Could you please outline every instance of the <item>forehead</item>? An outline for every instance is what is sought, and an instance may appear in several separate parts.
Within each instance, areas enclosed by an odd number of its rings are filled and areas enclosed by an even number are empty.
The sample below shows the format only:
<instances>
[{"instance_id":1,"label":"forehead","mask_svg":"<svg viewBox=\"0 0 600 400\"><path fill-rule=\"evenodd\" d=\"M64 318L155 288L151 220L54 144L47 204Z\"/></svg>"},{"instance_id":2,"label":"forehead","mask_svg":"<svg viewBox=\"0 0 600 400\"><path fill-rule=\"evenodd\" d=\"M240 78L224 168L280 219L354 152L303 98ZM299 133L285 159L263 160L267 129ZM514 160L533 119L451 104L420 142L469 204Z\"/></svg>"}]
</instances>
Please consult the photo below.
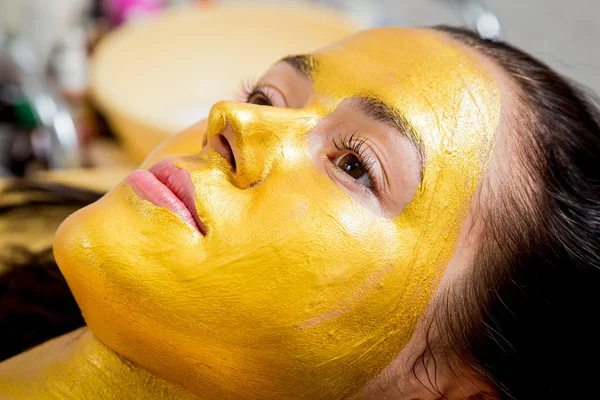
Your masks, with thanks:
<instances>
[{"instance_id":1,"label":"forehead","mask_svg":"<svg viewBox=\"0 0 600 400\"><path fill-rule=\"evenodd\" d=\"M429 157L448 149L449 141L463 143L462 150L472 154L476 149L472 146L480 147L496 130L500 106L499 90L494 78L472 51L447 39L440 33L426 29L381 28L357 34L314 53L315 69L311 75L316 99L325 114L331 112L343 99L359 95L377 98L401 114L410 123L429 152Z\"/></svg>"},{"instance_id":2,"label":"forehead","mask_svg":"<svg viewBox=\"0 0 600 400\"><path fill-rule=\"evenodd\" d=\"M321 73L328 72L329 68L340 68L344 78L353 70L352 77L360 76L364 71L377 69L379 77L390 74L390 78L401 78L417 74L421 77L425 77L428 72L435 72L446 71L444 75L449 76L453 67L471 67L485 74L485 70L471 51L447 37L443 33L427 29L403 28L390 27L363 31L312 53L324 69ZM345 58L348 62L340 60Z\"/></svg>"},{"instance_id":3,"label":"forehead","mask_svg":"<svg viewBox=\"0 0 600 400\"><path fill-rule=\"evenodd\" d=\"M315 92L333 97L350 97L354 95L367 93L375 96L390 105L402 108L415 101L433 106L444 104L449 108L454 108L461 103L461 96L470 93L480 96L478 103L487 101L495 95L495 90L485 90L495 85L494 80L486 69L477 59L471 51L446 39L438 32L421 29L389 28L381 28L362 32L312 54L317 61L317 67L313 74Z\"/></svg>"}]
</instances>

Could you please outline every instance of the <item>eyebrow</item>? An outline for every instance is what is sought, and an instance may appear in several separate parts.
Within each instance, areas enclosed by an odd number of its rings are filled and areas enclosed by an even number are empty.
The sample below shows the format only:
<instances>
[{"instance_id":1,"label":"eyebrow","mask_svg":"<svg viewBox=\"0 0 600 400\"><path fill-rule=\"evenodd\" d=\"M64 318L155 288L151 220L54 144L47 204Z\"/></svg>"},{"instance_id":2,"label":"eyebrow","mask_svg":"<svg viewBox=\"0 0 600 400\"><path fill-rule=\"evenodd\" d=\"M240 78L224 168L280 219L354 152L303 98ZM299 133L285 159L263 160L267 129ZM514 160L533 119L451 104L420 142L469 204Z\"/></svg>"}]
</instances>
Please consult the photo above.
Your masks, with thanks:
<instances>
[{"instance_id":1,"label":"eyebrow","mask_svg":"<svg viewBox=\"0 0 600 400\"><path fill-rule=\"evenodd\" d=\"M283 58L279 62L284 62L292 66L295 70L308 79L312 81L312 76L315 71L318 70L319 64L317 60L313 56L305 54L299 55L291 55Z\"/></svg>"},{"instance_id":2,"label":"eyebrow","mask_svg":"<svg viewBox=\"0 0 600 400\"><path fill-rule=\"evenodd\" d=\"M397 130L408 138L415 148L422 168L425 162L425 153L423 144L416 132L414 128L400 112L374 96L368 95L359 95L351 98L353 106L370 118L374 120L385 124ZM312 55L305 54L286 56L279 61L284 62L290 65L299 73L308 79L312 81L313 73L319 69L319 62Z\"/></svg>"},{"instance_id":3,"label":"eyebrow","mask_svg":"<svg viewBox=\"0 0 600 400\"><path fill-rule=\"evenodd\" d=\"M381 100L375 97L367 95L359 95L351 98L352 106L355 107L367 117L392 127L408 138L415 148L422 167L425 161L425 153L423 144L415 129L401 113Z\"/></svg>"}]
</instances>

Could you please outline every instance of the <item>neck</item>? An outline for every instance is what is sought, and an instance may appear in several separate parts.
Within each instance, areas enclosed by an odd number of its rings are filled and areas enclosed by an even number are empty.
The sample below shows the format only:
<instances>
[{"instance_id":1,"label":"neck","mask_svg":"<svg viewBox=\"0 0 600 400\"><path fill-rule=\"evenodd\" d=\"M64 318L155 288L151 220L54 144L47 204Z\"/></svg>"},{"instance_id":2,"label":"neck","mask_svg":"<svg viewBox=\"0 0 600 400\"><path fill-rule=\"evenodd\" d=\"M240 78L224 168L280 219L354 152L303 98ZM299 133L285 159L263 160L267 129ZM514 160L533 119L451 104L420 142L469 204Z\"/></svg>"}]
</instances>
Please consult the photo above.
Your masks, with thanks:
<instances>
[{"instance_id":1,"label":"neck","mask_svg":"<svg viewBox=\"0 0 600 400\"><path fill-rule=\"evenodd\" d=\"M164 399L192 399L196 397L182 387L164 380L126 360L97 340L88 328L82 328L45 343L33 349L0 363L0 398L49 400L54 399L106 399L110 398L139 399L159 398Z\"/></svg>"}]
</instances>

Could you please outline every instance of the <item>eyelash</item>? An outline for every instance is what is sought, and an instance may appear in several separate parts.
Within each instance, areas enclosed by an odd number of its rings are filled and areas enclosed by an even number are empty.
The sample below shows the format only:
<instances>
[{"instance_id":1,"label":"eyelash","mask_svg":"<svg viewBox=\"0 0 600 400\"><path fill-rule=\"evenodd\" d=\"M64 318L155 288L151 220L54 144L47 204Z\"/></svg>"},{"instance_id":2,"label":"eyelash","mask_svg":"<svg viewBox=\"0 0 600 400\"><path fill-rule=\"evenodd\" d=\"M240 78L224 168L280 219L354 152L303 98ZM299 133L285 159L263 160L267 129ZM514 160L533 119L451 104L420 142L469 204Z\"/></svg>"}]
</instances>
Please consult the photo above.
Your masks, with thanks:
<instances>
[{"instance_id":1,"label":"eyelash","mask_svg":"<svg viewBox=\"0 0 600 400\"><path fill-rule=\"evenodd\" d=\"M365 169L368 177L374 186L371 188L361 184L366 189L376 194L379 186L372 167L375 165L375 160L373 160L373 156L367 153L365 148L368 148L367 139L360 136L359 131L355 131L354 133L345 135L339 138L333 138L332 141L334 147L340 151L349 151L355 154Z\"/></svg>"},{"instance_id":2,"label":"eyelash","mask_svg":"<svg viewBox=\"0 0 600 400\"><path fill-rule=\"evenodd\" d=\"M377 194L378 182L373 171L373 166L375 162L370 155L365 152L366 143L367 139L360 136L358 131L351 134L347 134L339 138L332 138L333 146L340 151L349 151L355 154L364 167L369 179L373 183L373 188L360 184L360 185L373 193ZM270 107L273 103L271 98L264 88L260 81L245 80L241 86L241 91L240 100L249 103L253 96L259 95L263 97Z\"/></svg>"},{"instance_id":3,"label":"eyelash","mask_svg":"<svg viewBox=\"0 0 600 400\"><path fill-rule=\"evenodd\" d=\"M251 98L257 95L262 96L266 101L268 106L272 106L273 102L271 98L265 89L264 85L260 81L246 80L242 82L241 87L240 101L242 101L246 103L250 103Z\"/></svg>"}]
</instances>

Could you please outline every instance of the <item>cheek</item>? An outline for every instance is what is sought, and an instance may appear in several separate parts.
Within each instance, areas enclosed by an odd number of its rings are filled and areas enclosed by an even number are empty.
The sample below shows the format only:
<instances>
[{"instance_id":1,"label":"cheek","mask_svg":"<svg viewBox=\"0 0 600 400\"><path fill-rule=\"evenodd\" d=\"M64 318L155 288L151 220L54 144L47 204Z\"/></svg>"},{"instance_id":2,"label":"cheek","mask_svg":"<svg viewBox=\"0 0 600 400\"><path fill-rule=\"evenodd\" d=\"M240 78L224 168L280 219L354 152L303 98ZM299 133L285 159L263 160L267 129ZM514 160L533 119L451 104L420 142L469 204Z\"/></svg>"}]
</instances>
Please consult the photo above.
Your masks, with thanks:
<instances>
[{"instance_id":1,"label":"cheek","mask_svg":"<svg viewBox=\"0 0 600 400\"><path fill-rule=\"evenodd\" d=\"M266 311L264 315L254 314L252 318L271 319L271 324L301 324L323 313L338 309L341 302L353 295L372 272L378 270L395 261L398 252L397 227L389 220L378 218L360 206L320 173L306 172L279 177L274 174L268 183L254 193L244 218L229 224L229 229L218 233L219 250L214 255L221 254L219 268L213 268L215 280L258 293L245 300L245 304L253 304L252 309ZM207 264L217 260L209 256ZM227 252L231 257L222 257Z\"/></svg>"},{"instance_id":2,"label":"cheek","mask_svg":"<svg viewBox=\"0 0 600 400\"><path fill-rule=\"evenodd\" d=\"M229 312L218 325L240 330L240 323L274 326L304 323L322 313L336 309L342 300L351 296L372 271L378 270L395 261L398 251L397 228L392 221L374 216L358 204L313 166L296 163L294 169L283 171L275 170L264 183L252 189L239 190L218 177L212 183L210 174L194 174L192 178L198 190L203 192L198 197L199 207L206 212L210 235L202 245L202 262L185 268L177 274L186 276L187 283L183 286L193 293L185 298L195 297L202 306L195 310L193 319L203 320L216 313L226 299L231 302L228 307ZM206 299L220 299L212 305Z\"/></svg>"},{"instance_id":3,"label":"cheek","mask_svg":"<svg viewBox=\"0 0 600 400\"><path fill-rule=\"evenodd\" d=\"M226 193L225 186L213 187L214 205L220 197L222 207L236 210L241 217L222 226L211 240L184 240L186 226L160 210L133 202L125 187L71 221L60 236L57 258L63 266L92 331L106 344L134 362L165 374L183 370L218 383L234 371L229 382L272 382L274 371L287 371L283 380L275 385L264 383L264 394L289 387L289 397L298 392L311 394L311 398L335 398L339 387L359 388L388 364L408 340L421 310L415 299L423 296L420 276L411 259L401 260L403 243L398 236L398 228L392 221L377 217L359 205L315 169L283 174L274 173L265 184L245 193L246 199ZM72 252L74 246L83 249L80 253Z\"/></svg>"}]
</instances>

